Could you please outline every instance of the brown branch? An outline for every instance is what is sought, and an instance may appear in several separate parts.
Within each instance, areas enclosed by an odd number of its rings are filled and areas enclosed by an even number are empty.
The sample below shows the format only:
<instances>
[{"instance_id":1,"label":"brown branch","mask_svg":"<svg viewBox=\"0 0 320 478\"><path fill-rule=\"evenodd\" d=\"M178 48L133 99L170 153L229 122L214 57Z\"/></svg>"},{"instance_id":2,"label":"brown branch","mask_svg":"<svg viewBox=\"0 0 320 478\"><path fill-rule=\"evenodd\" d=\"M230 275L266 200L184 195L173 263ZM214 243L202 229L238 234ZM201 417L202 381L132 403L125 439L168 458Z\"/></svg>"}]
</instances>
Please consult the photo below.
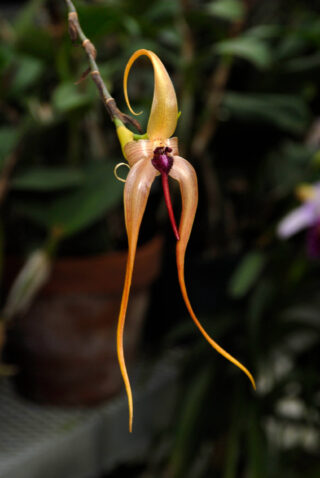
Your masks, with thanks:
<instances>
[{"instance_id":1,"label":"brown branch","mask_svg":"<svg viewBox=\"0 0 320 478\"><path fill-rule=\"evenodd\" d=\"M109 92L101 76L96 60L97 52L95 47L91 41L86 37L80 25L76 8L71 0L65 0L69 12L68 15L68 24L69 34L72 42L79 40L88 57L89 65L89 69L87 69L81 77L80 81L82 80L90 73L92 78L98 89L100 96L107 111L112 121L117 118L125 124L130 124L136 128L141 134L142 130L140 125L137 120L119 110L114 99Z\"/></svg>"},{"instance_id":2,"label":"brown branch","mask_svg":"<svg viewBox=\"0 0 320 478\"><path fill-rule=\"evenodd\" d=\"M191 148L192 154L200 158L205 151L211 139L215 134L217 128L219 116L219 111L224 95L226 87L230 74L232 63L232 58L222 58L213 72L208 83L208 91L210 92L207 101L207 115L199 130L197 132L194 138ZM238 36L244 30L250 10L254 7L256 0L242 0L245 12L242 18L232 23L228 33L228 38L233 38Z\"/></svg>"},{"instance_id":3,"label":"brown branch","mask_svg":"<svg viewBox=\"0 0 320 478\"><path fill-rule=\"evenodd\" d=\"M205 120L196 134L191 147L192 153L197 157L201 157L205 151L211 139L215 134L218 125L219 111L224 95L226 87L230 74L232 63L232 58L222 58L213 72L209 80L208 89L209 93L207 101L207 115ZM231 25L228 36L230 38L235 37L241 33L246 21L246 14L243 19L235 22ZM248 6L244 0L244 5L246 6L246 10L248 13Z\"/></svg>"},{"instance_id":4,"label":"brown branch","mask_svg":"<svg viewBox=\"0 0 320 478\"><path fill-rule=\"evenodd\" d=\"M208 212L209 229L214 225L219 215L219 211L220 193L216 176L212 162L206 153L207 148L210 142L216 133L219 121L219 112L230 75L232 64L232 58L228 58L222 57L209 79L207 90L209 93L206 102L206 115L194 137L191 146L191 155L201 163L202 167L203 179L206 191L207 199L209 205ZM228 33L229 38L235 37L241 33L246 23L248 12L256 0L242 0L246 13L242 19L232 23Z\"/></svg>"},{"instance_id":5,"label":"brown branch","mask_svg":"<svg viewBox=\"0 0 320 478\"><path fill-rule=\"evenodd\" d=\"M209 81L208 91L210 92L206 101L207 111L207 117L194 137L191 148L192 154L198 158L202 156L206 149L210 140L214 135L216 131L218 123L219 111L224 95L227 82L229 78L231 66L231 62L227 62L222 60L216 68Z\"/></svg>"}]
</instances>

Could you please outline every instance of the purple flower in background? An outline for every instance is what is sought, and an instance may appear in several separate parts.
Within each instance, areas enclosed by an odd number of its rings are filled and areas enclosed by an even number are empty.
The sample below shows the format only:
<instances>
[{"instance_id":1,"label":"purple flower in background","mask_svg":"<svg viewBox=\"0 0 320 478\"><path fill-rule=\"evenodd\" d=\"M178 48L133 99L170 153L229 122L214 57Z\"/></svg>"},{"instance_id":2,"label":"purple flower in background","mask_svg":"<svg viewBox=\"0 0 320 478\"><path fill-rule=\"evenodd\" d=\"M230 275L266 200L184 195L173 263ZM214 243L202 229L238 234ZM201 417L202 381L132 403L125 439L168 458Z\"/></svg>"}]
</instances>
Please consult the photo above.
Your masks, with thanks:
<instances>
[{"instance_id":1,"label":"purple flower in background","mask_svg":"<svg viewBox=\"0 0 320 478\"><path fill-rule=\"evenodd\" d=\"M315 258L320 258L320 183L316 183L313 185L302 185L298 187L297 192L298 197L303 201L303 204L289 213L279 224L277 230L277 235L285 240L303 229L307 229L307 251L310 257Z\"/></svg>"}]
</instances>

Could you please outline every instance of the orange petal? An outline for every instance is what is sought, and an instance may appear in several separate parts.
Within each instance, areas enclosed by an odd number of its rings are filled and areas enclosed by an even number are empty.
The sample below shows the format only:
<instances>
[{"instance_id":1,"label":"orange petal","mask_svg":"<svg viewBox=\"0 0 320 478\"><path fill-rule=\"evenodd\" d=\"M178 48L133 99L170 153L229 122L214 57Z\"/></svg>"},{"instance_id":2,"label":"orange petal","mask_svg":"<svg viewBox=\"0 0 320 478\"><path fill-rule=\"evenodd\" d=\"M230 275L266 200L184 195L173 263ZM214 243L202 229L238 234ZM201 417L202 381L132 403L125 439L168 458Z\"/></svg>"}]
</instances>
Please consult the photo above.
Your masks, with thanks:
<instances>
[{"instance_id":1,"label":"orange petal","mask_svg":"<svg viewBox=\"0 0 320 478\"><path fill-rule=\"evenodd\" d=\"M133 54L129 60L125 68L123 85L126 102L132 114L140 114L133 111L128 98L127 85L128 75L132 65L138 57L145 55L151 60L154 71L154 87L153 100L147 128L147 132L149 140L163 140L171 137L176 128L178 117L178 111L177 100L174 88L170 78L163 64L156 54L151 51L144 49L140 49Z\"/></svg>"},{"instance_id":2,"label":"orange petal","mask_svg":"<svg viewBox=\"0 0 320 478\"><path fill-rule=\"evenodd\" d=\"M129 413L129 431L132 432L133 406L132 393L129 379L126 367L123 348L123 334L126 314L131 284L138 237L141 223L144 213L151 186L157 173L149 160L144 159L137 162L131 169L127 178L124 190L124 196L125 218L128 241L128 254L124 286L118 320L117 335L117 352L121 373L123 378L128 399Z\"/></svg>"},{"instance_id":3,"label":"orange petal","mask_svg":"<svg viewBox=\"0 0 320 478\"><path fill-rule=\"evenodd\" d=\"M181 157L174 156L174 162L169 175L178 181L180 185L182 200L182 211L179 229L180 239L177 243L176 248L176 252L178 275L179 282L183 298L189 313L194 322L202 334L212 347L216 350L228 360L238 367L247 375L255 390L256 386L252 374L241 363L221 347L209 336L200 323L195 314L190 303L186 288L184 274L184 268L185 254L188 242L191 232L196 211L198 199L198 192L197 179L195 171L191 164Z\"/></svg>"}]
</instances>

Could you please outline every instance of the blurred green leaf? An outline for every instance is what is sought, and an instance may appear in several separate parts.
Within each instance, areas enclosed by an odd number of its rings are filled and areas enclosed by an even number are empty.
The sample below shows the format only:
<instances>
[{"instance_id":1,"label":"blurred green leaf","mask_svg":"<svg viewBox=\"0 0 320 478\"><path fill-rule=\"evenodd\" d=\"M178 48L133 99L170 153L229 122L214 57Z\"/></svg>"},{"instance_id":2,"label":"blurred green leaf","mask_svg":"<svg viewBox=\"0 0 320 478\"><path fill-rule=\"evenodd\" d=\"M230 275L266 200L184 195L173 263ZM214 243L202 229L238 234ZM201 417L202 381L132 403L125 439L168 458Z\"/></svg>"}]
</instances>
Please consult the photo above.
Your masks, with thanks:
<instances>
[{"instance_id":1,"label":"blurred green leaf","mask_svg":"<svg viewBox=\"0 0 320 478\"><path fill-rule=\"evenodd\" d=\"M183 40L179 31L174 31L171 29L162 28L159 37L161 38L161 42L170 47L177 48L175 49L180 49L182 44Z\"/></svg>"},{"instance_id":2,"label":"blurred green leaf","mask_svg":"<svg viewBox=\"0 0 320 478\"><path fill-rule=\"evenodd\" d=\"M224 40L216 44L214 50L219 54L240 57L249 61L253 63L256 67L261 69L265 69L270 66L272 59L271 51L267 44L263 41L253 37L247 36L241 36L236 38Z\"/></svg>"},{"instance_id":3,"label":"blurred green leaf","mask_svg":"<svg viewBox=\"0 0 320 478\"><path fill-rule=\"evenodd\" d=\"M174 477L176 478L184 476L186 463L189 463L188 454L194 450L195 439L194 432L195 424L201 412L203 398L209 386L212 379L212 372L208 366L205 366L192 381L186 394L179 422L177 427L175 444L171 456L170 469Z\"/></svg>"},{"instance_id":4,"label":"blurred green leaf","mask_svg":"<svg viewBox=\"0 0 320 478\"><path fill-rule=\"evenodd\" d=\"M104 215L113 207L118 204L122 196L123 188L115 178L113 172L113 166L110 162L106 164L96 164L88 166L84 172L85 180L80 188L78 188L73 192L69 192L61 195L56 199L51 202L38 202L32 201L17 205L17 210L22 214L49 230L55 227L62 230L64 236L69 236L78 232L88 227Z\"/></svg>"},{"instance_id":5,"label":"blurred green leaf","mask_svg":"<svg viewBox=\"0 0 320 478\"><path fill-rule=\"evenodd\" d=\"M81 92L80 87L72 82L67 82L61 84L54 90L52 98L52 102L55 109L60 113L65 113L87 105L92 101L92 95L86 92L86 93Z\"/></svg>"},{"instance_id":6,"label":"blurred green leaf","mask_svg":"<svg viewBox=\"0 0 320 478\"><path fill-rule=\"evenodd\" d=\"M122 17L122 21L123 25L127 31L128 35L131 37L137 36L141 34L141 30L140 25L137 21L136 19L131 16L127 15L123 15Z\"/></svg>"},{"instance_id":7,"label":"blurred green leaf","mask_svg":"<svg viewBox=\"0 0 320 478\"><path fill-rule=\"evenodd\" d=\"M20 135L20 131L16 128L12 127L2 127L0 130L0 170L1 170L7 157L14 149L18 141Z\"/></svg>"},{"instance_id":8,"label":"blurred green leaf","mask_svg":"<svg viewBox=\"0 0 320 478\"><path fill-rule=\"evenodd\" d=\"M266 259L264 255L260 252L250 252L244 256L231 278L229 285L229 293L232 297L236 298L240 298L244 296L251 288L255 284L265 265Z\"/></svg>"},{"instance_id":9,"label":"blurred green leaf","mask_svg":"<svg viewBox=\"0 0 320 478\"><path fill-rule=\"evenodd\" d=\"M13 56L13 52L10 47L4 44L0 44L0 71L2 71L9 66L9 65L12 60Z\"/></svg>"},{"instance_id":10,"label":"blurred green leaf","mask_svg":"<svg viewBox=\"0 0 320 478\"><path fill-rule=\"evenodd\" d=\"M273 281L263 277L257 283L248 299L247 318L249 336L250 340L249 339L252 361L254 364L256 360L258 360L261 354L261 334L263 319L267 316L269 308L274 303L275 295L275 288L277 288Z\"/></svg>"},{"instance_id":11,"label":"blurred green leaf","mask_svg":"<svg viewBox=\"0 0 320 478\"><path fill-rule=\"evenodd\" d=\"M248 418L247 442L248 444L248 468L245 474L251 478L266 478L269 476L268 469L268 457L266 443L266 439L262 429L258 408L256 405L255 407L251 409Z\"/></svg>"},{"instance_id":12,"label":"blurred green leaf","mask_svg":"<svg viewBox=\"0 0 320 478\"><path fill-rule=\"evenodd\" d=\"M85 33L88 38L96 38L102 35L104 36L113 31L119 32L121 29L121 25L124 13L123 9L118 7L117 4L113 5L97 4L80 3L76 5L81 25L85 25Z\"/></svg>"},{"instance_id":13,"label":"blurred green leaf","mask_svg":"<svg viewBox=\"0 0 320 478\"><path fill-rule=\"evenodd\" d=\"M311 167L312 163L314 160L314 149L306 145L299 142L289 141L285 141L277 150L273 150L267 158L266 165L264 172L264 176L268 178L274 189L277 189L277 194L283 195L292 194L292 192L298 183L311 180L311 175L313 171Z\"/></svg>"},{"instance_id":14,"label":"blurred green leaf","mask_svg":"<svg viewBox=\"0 0 320 478\"><path fill-rule=\"evenodd\" d=\"M298 95L270 94L246 94L231 92L227 92L222 103L230 112L233 116L243 119L252 120L257 119L271 123L283 129L293 133L303 133L309 124L310 116L309 110L305 102Z\"/></svg>"},{"instance_id":15,"label":"blurred green leaf","mask_svg":"<svg viewBox=\"0 0 320 478\"><path fill-rule=\"evenodd\" d=\"M268 280L262 279L252 293L249 300L248 305L248 315L251 332L253 337L257 337L259 326L264 314L267 310L268 306L272 301L274 297L274 285Z\"/></svg>"},{"instance_id":16,"label":"blurred green leaf","mask_svg":"<svg viewBox=\"0 0 320 478\"><path fill-rule=\"evenodd\" d=\"M240 425L243 415L244 410L242 403L242 396L240 395L238 400L234 400L233 410L231 410L232 414L230 422L230 426L228 432L225 463L223 475L223 478L237 478L238 472L238 463L240 451L241 436L240 435L241 428Z\"/></svg>"},{"instance_id":17,"label":"blurred green leaf","mask_svg":"<svg viewBox=\"0 0 320 478\"><path fill-rule=\"evenodd\" d=\"M41 61L51 68L53 67L53 63L55 59L56 54L57 46L52 35L50 34L49 30L35 25L32 22L28 27L23 33L24 34L17 38L17 50L22 53L28 56Z\"/></svg>"},{"instance_id":18,"label":"blurred green leaf","mask_svg":"<svg viewBox=\"0 0 320 478\"><path fill-rule=\"evenodd\" d=\"M299 24L299 28L295 28L294 31L295 33L305 39L309 44L318 48L320 47L320 40L319 35L320 25L320 21L319 10L317 15L313 14L310 9L310 16L308 20L300 25Z\"/></svg>"},{"instance_id":19,"label":"blurred green leaf","mask_svg":"<svg viewBox=\"0 0 320 478\"><path fill-rule=\"evenodd\" d=\"M47 168L39 167L35 167L29 169L14 176L13 180L11 182L11 187L17 190L24 190L37 191L50 192L61 189L77 186L83 182L84 176L80 170L62 167L53 167Z\"/></svg>"},{"instance_id":20,"label":"blurred green leaf","mask_svg":"<svg viewBox=\"0 0 320 478\"><path fill-rule=\"evenodd\" d=\"M215 0L217 1L210 2L207 7L207 12L215 16L226 20L235 21L239 20L243 17L245 13L243 3L239 0Z\"/></svg>"},{"instance_id":21,"label":"blurred green leaf","mask_svg":"<svg viewBox=\"0 0 320 478\"><path fill-rule=\"evenodd\" d=\"M44 65L40 60L30 57L24 56L18 58L18 66L12 81L10 85L10 95L16 95L25 92L25 90L32 86L40 77L44 70Z\"/></svg>"},{"instance_id":22,"label":"blurred green leaf","mask_svg":"<svg viewBox=\"0 0 320 478\"><path fill-rule=\"evenodd\" d=\"M20 35L32 25L33 19L35 15L39 10L39 7L43 4L43 0L29 0L24 7L19 11L14 24L15 30L18 35Z\"/></svg>"},{"instance_id":23,"label":"blurred green leaf","mask_svg":"<svg viewBox=\"0 0 320 478\"><path fill-rule=\"evenodd\" d=\"M146 17L151 21L157 22L165 18L172 17L179 12L179 3L171 0L163 0L159 2L153 2L145 13Z\"/></svg>"},{"instance_id":24,"label":"blurred green leaf","mask_svg":"<svg viewBox=\"0 0 320 478\"><path fill-rule=\"evenodd\" d=\"M304 72L310 70L315 69L320 67L320 53L316 53L311 55L302 56L297 58L294 58L288 61L284 64L284 69L289 72L295 73L296 72Z\"/></svg>"},{"instance_id":25,"label":"blurred green leaf","mask_svg":"<svg viewBox=\"0 0 320 478\"><path fill-rule=\"evenodd\" d=\"M286 59L291 58L298 55L302 55L306 45L305 41L302 38L295 34L289 34L282 37L280 42L275 52L276 57L278 61Z\"/></svg>"},{"instance_id":26,"label":"blurred green leaf","mask_svg":"<svg viewBox=\"0 0 320 478\"><path fill-rule=\"evenodd\" d=\"M246 37L250 37L262 40L264 40L276 37L280 34L282 30L281 26L274 24L266 24L264 25L259 25L252 27L245 32Z\"/></svg>"}]
</instances>

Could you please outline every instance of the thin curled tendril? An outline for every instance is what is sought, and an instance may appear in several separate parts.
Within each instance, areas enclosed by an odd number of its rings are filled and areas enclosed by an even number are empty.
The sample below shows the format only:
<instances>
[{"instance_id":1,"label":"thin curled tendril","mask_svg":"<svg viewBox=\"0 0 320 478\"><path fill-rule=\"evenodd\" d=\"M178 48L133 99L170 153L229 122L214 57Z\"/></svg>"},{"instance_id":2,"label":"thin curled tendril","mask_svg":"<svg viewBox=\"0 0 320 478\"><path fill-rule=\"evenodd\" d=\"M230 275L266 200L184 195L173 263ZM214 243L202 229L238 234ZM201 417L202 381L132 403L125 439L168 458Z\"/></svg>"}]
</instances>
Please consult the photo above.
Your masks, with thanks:
<instances>
[{"instance_id":1,"label":"thin curled tendril","mask_svg":"<svg viewBox=\"0 0 320 478\"><path fill-rule=\"evenodd\" d=\"M121 178L117 173L118 168L122 166L126 166L130 171L130 167L127 163L121 162L117 164L114 169L114 175L118 181L119 180L121 182L125 183L126 181L126 179Z\"/></svg>"}]
</instances>

